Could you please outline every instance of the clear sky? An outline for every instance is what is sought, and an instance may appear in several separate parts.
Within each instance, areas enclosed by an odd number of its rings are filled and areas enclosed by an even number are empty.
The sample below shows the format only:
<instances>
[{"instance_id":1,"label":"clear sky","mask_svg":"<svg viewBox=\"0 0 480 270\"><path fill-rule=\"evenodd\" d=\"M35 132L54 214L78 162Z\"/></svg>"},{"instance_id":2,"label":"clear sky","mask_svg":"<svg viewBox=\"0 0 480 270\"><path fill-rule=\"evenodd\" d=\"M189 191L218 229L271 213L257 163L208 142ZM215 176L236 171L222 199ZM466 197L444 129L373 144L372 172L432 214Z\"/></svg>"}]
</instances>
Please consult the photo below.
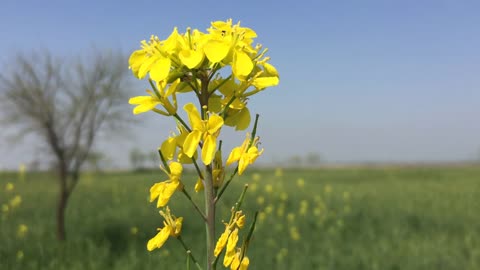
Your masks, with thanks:
<instances>
[{"instance_id":1,"label":"clear sky","mask_svg":"<svg viewBox=\"0 0 480 270\"><path fill-rule=\"evenodd\" d=\"M457 161L478 157L480 144L480 1L395 1L391 0L373 1L163 1L4 1L0 5L0 60L4 61L15 52L46 48L59 54L76 53L87 50L93 46L101 48L120 48L128 53L139 47L139 42L154 34L164 39L176 25L183 32L186 26L205 30L211 21L230 18L256 30L259 36L257 41L270 49L271 63L278 68L281 78L280 86L265 91L250 101L251 111L261 114L260 133L265 150L262 160L266 162L317 151L328 161L336 162L359 161ZM138 127L129 139L114 144L104 144L103 148L121 164L126 164L128 151L135 145L147 150L156 148L173 128L172 123L151 115L143 125ZM27 146L13 147L3 143L0 147L0 167L10 167L26 160ZM142 94L148 82L142 82L137 89L132 89L132 96ZM242 137L232 137L226 132L226 139L235 140L230 146L240 143Z\"/></svg>"}]
</instances>

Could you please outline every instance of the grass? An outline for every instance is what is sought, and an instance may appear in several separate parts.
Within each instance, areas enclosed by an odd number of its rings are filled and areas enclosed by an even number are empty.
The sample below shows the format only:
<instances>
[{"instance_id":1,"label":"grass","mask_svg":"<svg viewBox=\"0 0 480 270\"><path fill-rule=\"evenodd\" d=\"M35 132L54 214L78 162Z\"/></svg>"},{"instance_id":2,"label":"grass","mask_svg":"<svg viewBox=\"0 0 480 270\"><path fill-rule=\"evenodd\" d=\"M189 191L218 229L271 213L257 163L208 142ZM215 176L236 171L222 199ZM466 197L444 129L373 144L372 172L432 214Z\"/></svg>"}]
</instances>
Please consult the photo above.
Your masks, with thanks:
<instances>
[{"instance_id":1,"label":"grass","mask_svg":"<svg viewBox=\"0 0 480 270\"><path fill-rule=\"evenodd\" d=\"M250 183L244 204L248 226L255 210L260 210L258 225L248 255L251 261L250 269L449 269L480 269L480 167L416 167L412 168L354 168L276 171L272 170L253 171L236 179L219 204L217 215L225 219L229 219L229 209L240 193L243 184ZM148 190L155 181L165 180L164 173L160 172L91 174L84 175L69 203L67 217L67 243L58 243L55 238L55 210L57 186L52 174L29 173L24 180L19 180L16 174L0 173L0 204L7 203L17 194L22 198L21 204L0 217L0 269L186 269L186 255L179 242L170 238L163 248L150 253L146 249L146 242L156 233L155 229L163 225L155 205L148 203ZM183 237L198 258L204 257L204 229L193 209L181 194L175 194L170 204L175 215L184 217ZM187 187L202 206L200 197L193 193L194 175L184 177ZM18 235L19 224L28 225L28 231L24 237ZM11 192L4 189L8 181L16 186ZM219 221L217 234L224 230Z\"/></svg>"}]
</instances>

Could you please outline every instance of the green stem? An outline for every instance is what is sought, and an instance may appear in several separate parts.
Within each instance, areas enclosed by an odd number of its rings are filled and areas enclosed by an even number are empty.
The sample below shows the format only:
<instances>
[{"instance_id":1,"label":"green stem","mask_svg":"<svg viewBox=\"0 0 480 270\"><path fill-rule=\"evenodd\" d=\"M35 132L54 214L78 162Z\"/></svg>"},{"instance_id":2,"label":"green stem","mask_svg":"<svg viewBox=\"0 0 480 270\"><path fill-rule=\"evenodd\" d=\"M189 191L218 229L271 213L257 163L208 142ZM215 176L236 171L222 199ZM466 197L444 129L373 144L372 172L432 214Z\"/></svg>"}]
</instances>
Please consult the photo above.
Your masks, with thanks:
<instances>
[{"instance_id":1,"label":"green stem","mask_svg":"<svg viewBox=\"0 0 480 270\"><path fill-rule=\"evenodd\" d=\"M197 212L198 212L204 221L206 221L206 217L195 202L194 202L189 194L185 189L184 187L182 190L183 195L184 194L194 207Z\"/></svg>"},{"instance_id":2,"label":"green stem","mask_svg":"<svg viewBox=\"0 0 480 270\"><path fill-rule=\"evenodd\" d=\"M194 157L192 157L192 161L195 167L200 178L203 180L205 179Z\"/></svg>"},{"instance_id":3,"label":"green stem","mask_svg":"<svg viewBox=\"0 0 480 270\"><path fill-rule=\"evenodd\" d=\"M199 270L203 270L203 268L201 267L191 251L188 247L183 240L180 235L176 238L179 240L183 247L194 263Z\"/></svg>"},{"instance_id":4,"label":"green stem","mask_svg":"<svg viewBox=\"0 0 480 270\"><path fill-rule=\"evenodd\" d=\"M206 178L204 182L205 201L206 217L206 238L207 244L206 242L207 252L207 269L210 270L215 269L214 262L215 258L214 254L215 242L215 201L213 183L213 178L211 165L206 166Z\"/></svg>"},{"instance_id":5,"label":"green stem","mask_svg":"<svg viewBox=\"0 0 480 270\"><path fill-rule=\"evenodd\" d=\"M188 132L189 132L193 131L191 129L178 114L174 114L173 116L183 125Z\"/></svg>"},{"instance_id":6,"label":"green stem","mask_svg":"<svg viewBox=\"0 0 480 270\"><path fill-rule=\"evenodd\" d=\"M171 174L170 169L161 151L161 149L158 149L158 154L159 152L160 159L162 162L165 168L170 175L170 172Z\"/></svg>"},{"instance_id":7,"label":"green stem","mask_svg":"<svg viewBox=\"0 0 480 270\"><path fill-rule=\"evenodd\" d=\"M236 174L237 174L238 170L238 164L236 168L234 171L231 175L230 177L227 181L222 187L218 193L214 201L216 204L220 198L230 183L233 179Z\"/></svg>"}]
</instances>

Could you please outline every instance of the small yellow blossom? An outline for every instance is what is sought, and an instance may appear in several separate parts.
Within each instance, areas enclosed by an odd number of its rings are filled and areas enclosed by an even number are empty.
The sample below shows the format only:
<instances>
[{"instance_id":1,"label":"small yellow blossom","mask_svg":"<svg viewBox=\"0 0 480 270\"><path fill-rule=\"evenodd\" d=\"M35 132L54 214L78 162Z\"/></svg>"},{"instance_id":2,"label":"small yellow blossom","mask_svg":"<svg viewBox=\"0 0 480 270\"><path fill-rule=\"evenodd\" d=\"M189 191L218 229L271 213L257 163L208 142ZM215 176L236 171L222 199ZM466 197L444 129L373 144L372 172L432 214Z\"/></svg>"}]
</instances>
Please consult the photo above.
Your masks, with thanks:
<instances>
[{"instance_id":1,"label":"small yellow blossom","mask_svg":"<svg viewBox=\"0 0 480 270\"><path fill-rule=\"evenodd\" d=\"M9 205L5 204L2 204L2 212L6 213L7 212L9 211Z\"/></svg>"},{"instance_id":2,"label":"small yellow blossom","mask_svg":"<svg viewBox=\"0 0 480 270\"><path fill-rule=\"evenodd\" d=\"M166 207L166 212L160 211L160 213L164 218L164 228L158 228L159 232L158 234L148 241L147 246L147 250L150 251L154 250L154 249L162 247L168 238L170 236L174 237L178 237L181 231L183 219L183 217L177 218L171 214L169 207Z\"/></svg>"},{"instance_id":3,"label":"small yellow blossom","mask_svg":"<svg viewBox=\"0 0 480 270\"><path fill-rule=\"evenodd\" d=\"M228 158L226 164L228 166L234 162L239 161L238 166L238 172L240 176L244 172L248 165L253 164L258 157L263 153L263 149L259 151L257 147L259 141L259 137L257 137L252 140L248 132L246 138L241 146L233 149Z\"/></svg>"},{"instance_id":4,"label":"small yellow blossom","mask_svg":"<svg viewBox=\"0 0 480 270\"><path fill-rule=\"evenodd\" d=\"M265 192L270 193L274 192L273 191L273 186L271 184L267 184L265 187Z\"/></svg>"},{"instance_id":5,"label":"small yellow blossom","mask_svg":"<svg viewBox=\"0 0 480 270\"><path fill-rule=\"evenodd\" d=\"M194 187L195 192L197 192L197 193L204 189L204 187L203 180L199 177L197 180L197 181Z\"/></svg>"},{"instance_id":6,"label":"small yellow blossom","mask_svg":"<svg viewBox=\"0 0 480 270\"><path fill-rule=\"evenodd\" d=\"M187 136L183 145L184 152L187 156L192 157L196 151L197 147L202 139L203 140L202 153L202 160L205 165L209 165L213 160L216 149L216 141L224 122L221 116L212 113L207 120L202 120L201 116L193 103L188 103L183 107L188 114L189 121L192 128L192 130Z\"/></svg>"},{"instance_id":7,"label":"small yellow blossom","mask_svg":"<svg viewBox=\"0 0 480 270\"><path fill-rule=\"evenodd\" d=\"M278 177L282 177L283 175L283 169L281 168L277 168L275 171L275 176Z\"/></svg>"},{"instance_id":8,"label":"small yellow blossom","mask_svg":"<svg viewBox=\"0 0 480 270\"><path fill-rule=\"evenodd\" d=\"M332 186L331 186L327 184L324 188L324 192L327 194L331 193L333 191Z\"/></svg>"},{"instance_id":9,"label":"small yellow blossom","mask_svg":"<svg viewBox=\"0 0 480 270\"><path fill-rule=\"evenodd\" d=\"M263 205L265 201L265 198L263 196L259 196L257 199L257 203L260 205Z\"/></svg>"},{"instance_id":10,"label":"small yellow blossom","mask_svg":"<svg viewBox=\"0 0 480 270\"><path fill-rule=\"evenodd\" d=\"M22 250L18 250L20 251L17 251L16 257L18 261L21 261L24 257L24 252Z\"/></svg>"},{"instance_id":11,"label":"small yellow blossom","mask_svg":"<svg viewBox=\"0 0 480 270\"><path fill-rule=\"evenodd\" d=\"M238 240L238 230L244 227L246 216L240 211L232 212L232 214L229 222L225 224L225 230L222 234L217 242L215 247L214 254L217 258L226 245L227 247L227 252L224 258L224 265L227 261L229 263L224 266L230 265L232 259L235 253L234 249L236 244Z\"/></svg>"},{"instance_id":12,"label":"small yellow blossom","mask_svg":"<svg viewBox=\"0 0 480 270\"><path fill-rule=\"evenodd\" d=\"M18 226L17 233L17 237L22 238L24 238L28 232L28 228L25 224L21 224Z\"/></svg>"},{"instance_id":13,"label":"small yellow blossom","mask_svg":"<svg viewBox=\"0 0 480 270\"><path fill-rule=\"evenodd\" d=\"M17 207L21 204L22 200L22 199L20 195L16 195L13 199L11 199L9 203L11 208L13 208Z\"/></svg>"},{"instance_id":14,"label":"small yellow blossom","mask_svg":"<svg viewBox=\"0 0 480 270\"><path fill-rule=\"evenodd\" d=\"M261 175L258 173L253 173L252 175L252 179L255 181L259 181L261 179Z\"/></svg>"},{"instance_id":15,"label":"small yellow blossom","mask_svg":"<svg viewBox=\"0 0 480 270\"><path fill-rule=\"evenodd\" d=\"M130 233L133 235L137 235L139 230L138 231L138 227L134 226L132 228L131 226Z\"/></svg>"},{"instance_id":16,"label":"small yellow blossom","mask_svg":"<svg viewBox=\"0 0 480 270\"><path fill-rule=\"evenodd\" d=\"M168 89L166 82L161 82L157 83L158 90L154 92L150 90L146 90L149 96L139 96L130 98L129 103L133 105L137 105L133 110L133 114L138 114L146 112L154 109L158 112L166 116L172 115L176 114L177 108L176 89L179 83L180 83L180 79L178 79L172 83ZM161 105L165 108L166 112L161 110L155 109L157 105ZM172 95L173 101L173 105L168 98Z\"/></svg>"},{"instance_id":17,"label":"small yellow blossom","mask_svg":"<svg viewBox=\"0 0 480 270\"><path fill-rule=\"evenodd\" d=\"M170 198L177 189L181 187L181 183L180 180L183 169L181 163L177 162L172 162L169 164L170 174L165 169L161 168L169 175L169 180L168 180L154 184L150 189L150 202L152 202L158 198L157 207L161 207L165 206L168 202Z\"/></svg>"},{"instance_id":18,"label":"small yellow blossom","mask_svg":"<svg viewBox=\"0 0 480 270\"><path fill-rule=\"evenodd\" d=\"M5 187L5 191L9 192L13 190L14 188L14 187L13 183L9 182L8 182Z\"/></svg>"},{"instance_id":19,"label":"small yellow blossom","mask_svg":"<svg viewBox=\"0 0 480 270\"><path fill-rule=\"evenodd\" d=\"M305 184L305 182L303 178L299 178L298 180L297 178L297 185L299 188L303 188Z\"/></svg>"},{"instance_id":20,"label":"small yellow blossom","mask_svg":"<svg viewBox=\"0 0 480 270\"><path fill-rule=\"evenodd\" d=\"M295 227L290 227L290 236L292 240L297 241L300 239L300 235L297 228Z\"/></svg>"}]
</instances>

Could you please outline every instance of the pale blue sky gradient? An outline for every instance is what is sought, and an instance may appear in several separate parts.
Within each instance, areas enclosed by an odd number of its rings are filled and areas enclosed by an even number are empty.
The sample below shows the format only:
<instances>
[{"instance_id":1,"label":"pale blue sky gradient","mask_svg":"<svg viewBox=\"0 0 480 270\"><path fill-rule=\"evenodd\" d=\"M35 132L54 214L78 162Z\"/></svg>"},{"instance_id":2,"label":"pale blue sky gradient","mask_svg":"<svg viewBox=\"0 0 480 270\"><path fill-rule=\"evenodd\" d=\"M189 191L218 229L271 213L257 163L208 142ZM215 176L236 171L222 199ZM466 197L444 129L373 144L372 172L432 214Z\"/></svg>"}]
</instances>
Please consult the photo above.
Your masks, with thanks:
<instances>
[{"instance_id":1,"label":"pale blue sky gradient","mask_svg":"<svg viewBox=\"0 0 480 270\"><path fill-rule=\"evenodd\" d=\"M0 5L0 59L3 63L15 52L46 48L63 55L85 51L94 46L100 48L119 48L128 53L139 47L140 40L149 38L152 33L164 39L176 25L183 33L186 26L205 30L213 20L224 20L230 18L256 30L259 36L257 41L270 49L271 63L277 67L281 76L281 85L267 90L251 100L251 111L262 115L259 130L266 151L262 160L266 163L296 154L302 155L308 152L319 152L330 162L367 161L460 161L477 157L480 146L480 1L306 1L295 1L2 1ZM138 135L120 143L124 153L120 152L118 145L102 145L113 156L119 157L118 164L127 164L128 152L136 139L144 150L155 149L173 128L172 122L159 119L152 115L144 125L138 128ZM25 148L2 145L0 149L0 167L10 167L29 160L24 157ZM225 140L237 140L226 145L232 147L241 142L241 137L225 132ZM141 82L132 92L132 96L142 94L148 82Z\"/></svg>"}]
</instances>

